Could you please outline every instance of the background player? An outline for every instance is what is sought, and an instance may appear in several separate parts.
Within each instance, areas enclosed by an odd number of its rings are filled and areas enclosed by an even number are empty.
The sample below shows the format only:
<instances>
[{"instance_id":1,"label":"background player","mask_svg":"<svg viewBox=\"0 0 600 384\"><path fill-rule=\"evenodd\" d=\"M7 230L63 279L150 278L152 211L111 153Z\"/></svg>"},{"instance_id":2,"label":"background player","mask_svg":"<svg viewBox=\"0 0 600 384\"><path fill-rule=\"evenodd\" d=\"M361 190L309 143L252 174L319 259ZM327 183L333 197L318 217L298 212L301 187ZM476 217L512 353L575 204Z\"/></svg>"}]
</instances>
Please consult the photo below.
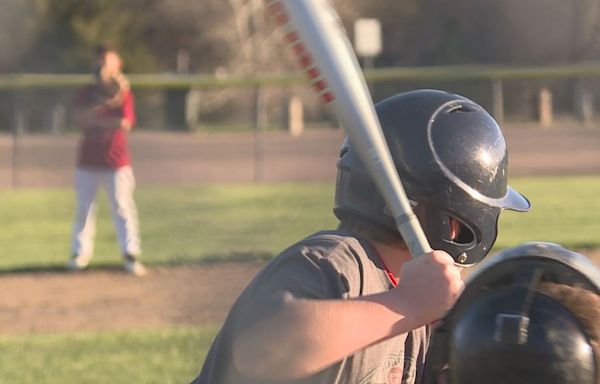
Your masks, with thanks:
<instances>
[{"instance_id":1,"label":"background player","mask_svg":"<svg viewBox=\"0 0 600 384\"><path fill-rule=\"evenodd\" d=\"M77 205L73 229L71 253L72 257L67 266L74 271L86 268L92 256L95 231L96 210L95 203L98 187L103 187L107 192L118 240L124 261L125 270L129 273L140 276L146 274L146 269L138 259L141 252L137 211L133 195L135 184L127 141L127 133L134 127L136 119L133 94L127 80L122 73L122 61L117 52L110 47L102 45L96 48L93 69L96 82L82 89L78 94L75 102L74 111L75 122L82 129L75 180L77 199Z\"/></svg>"}]
</instances>

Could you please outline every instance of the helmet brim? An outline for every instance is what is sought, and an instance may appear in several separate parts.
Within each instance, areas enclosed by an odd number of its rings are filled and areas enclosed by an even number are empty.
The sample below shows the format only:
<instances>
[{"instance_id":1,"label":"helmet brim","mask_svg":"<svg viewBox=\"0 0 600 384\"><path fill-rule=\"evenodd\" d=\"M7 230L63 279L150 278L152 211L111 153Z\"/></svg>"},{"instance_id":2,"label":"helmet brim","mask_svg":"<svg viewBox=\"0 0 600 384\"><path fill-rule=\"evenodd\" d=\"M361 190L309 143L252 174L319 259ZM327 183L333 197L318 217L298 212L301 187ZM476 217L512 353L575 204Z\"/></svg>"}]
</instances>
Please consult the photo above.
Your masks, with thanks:
<instances>
[{"instance_id":1,"label":"helmet brim","mask_svg":"<svg viewBox=\"0 0 600 384\"><path fill-rule=\"evenodd\" d=\"M521 194L509 186L508 188L508 192L504 200L503 208L506 209L515 211L524 212L529 211L531 207L531 204L529 200Z\"/></svg>"}]
</instances>

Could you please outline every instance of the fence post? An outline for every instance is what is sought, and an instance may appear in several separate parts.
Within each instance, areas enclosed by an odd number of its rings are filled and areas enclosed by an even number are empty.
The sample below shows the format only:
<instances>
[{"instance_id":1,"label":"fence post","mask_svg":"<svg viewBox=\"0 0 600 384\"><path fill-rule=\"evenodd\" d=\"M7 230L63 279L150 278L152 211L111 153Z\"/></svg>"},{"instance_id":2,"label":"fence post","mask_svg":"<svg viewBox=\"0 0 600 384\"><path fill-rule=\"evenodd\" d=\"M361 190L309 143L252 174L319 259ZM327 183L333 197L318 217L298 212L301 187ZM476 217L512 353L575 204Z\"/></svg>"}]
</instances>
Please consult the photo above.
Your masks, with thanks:
<instances>
[{"instance_id":1,"label":"fence post","mask_svg":"<svg viewBox=\"0 0 600 384\"><path fill-rule=\"evenodd\" d=\"M11 142L12 149L11 164L11 185L13 189L17 188L19 184L18 171L18 157L20 136L26 131L27 127L26 117L22 105L21 95L16 90L13 94L13 116Z\"/></svg>"},{"instance_id":2,"label":"fence post","mask_svg":"<svg viewBox=\"0 0 600 384\"><path fill-rule=\"evenodd\" d=\"M167 127L168 129L181 130L189 130L187 115L187 99L190 89L189 87L181 88L167 89L164 91L165 99L165 115ZM190 56L189 51L182 49L177 50L176 63L176 74L184 74L189 73L190 63Z\"/></svg>"},{"instance_id":3,"label":"fence post","mask_svg":"<svg viewBox=\"0 0 600 384\"><path fill-rule=\"evenodd\" d=\"M553 121L552 93L548 88L544 87L539 91L538 106L538 117L541 128L548 128L552 125Z\"/></svg>"},{"instance_id":4,"label":"fence post","mask_svg":"<svg viewBox=\"0 0 600 384\"><path fill-rule=\"evenodd\" d=\"M66 109L64 103L58 102L53 106L51 113L51 134L58 134L66 128Z\"/></svg>"},{"instance_id":5,"label":"fence post","mask_svg":"<svg viewBox=\"0 0 600 384\"><path fill-rule=\"evenodd\" d=\"M592 93L586 85L585 79L576 79L574 100L575 104L575 112L578 118L582 123L586 125L590 125L593 123L594 115L594 98Z\"/></svg>"},{"instance_id":6,"label":"fence post","mask_svg":"<svg viewBox=\"0 0 600 384\"><path fill-rule=\"evenodd\" d=\"M193 131L197 128L199 123L200 117L200 105L202 94L201 90L193 88L190 88L186 96L185 107L185 118L188 130Z\"/></svg>"},{"instance_id":7,"label":"fence post","mask_svg":"<svg viewBox=\"0 0 600 384\"><path fill-rule=\"evenodd\" d=\"M289 100L288 111L288 127L289 131L292 136L296 137L301 135L304 129L303 106L302 99L298 96L294 96Z\"/></svg>"},{"instance_id":8,"label":"fence post","mask_svg":"<svg viewBox=\"0 0 600 384\"><path fill-rule=\"evenodd\" d=\"M254 162L254 182L257 183L263 181L264 165L264 132L268 122L266 110L266 99L263 87L258 84L255 88L255 114L254 118L255 134L255 144L254 153L255 157Z\"/></svg>"},{"instance_id":9,"label":"fence post","mask_svg":"<svg viewBox=\"0 0 600 384\"><path fill-rule=\"evenodd\" d=\"M503 89L502 80L498 79L494 79L492 82L492 95L493 101L492 112L494 117L498 123L502 123L504 120L504 110L503 93Z\"/></svg>"}]
</instances>

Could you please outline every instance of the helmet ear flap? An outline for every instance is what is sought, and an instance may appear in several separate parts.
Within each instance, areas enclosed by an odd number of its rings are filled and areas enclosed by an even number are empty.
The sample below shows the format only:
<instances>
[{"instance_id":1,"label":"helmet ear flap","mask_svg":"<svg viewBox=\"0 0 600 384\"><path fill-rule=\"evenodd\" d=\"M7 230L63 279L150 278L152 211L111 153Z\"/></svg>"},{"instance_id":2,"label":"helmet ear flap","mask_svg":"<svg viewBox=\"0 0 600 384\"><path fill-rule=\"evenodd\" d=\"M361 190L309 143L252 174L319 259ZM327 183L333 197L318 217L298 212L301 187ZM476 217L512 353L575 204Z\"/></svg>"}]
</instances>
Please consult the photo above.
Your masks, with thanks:
<instances>
[{"instance_id":1,"label":"helmet ear flap","mask_svg":"<svg viewBox=\"0 0 600 384\"><path fill-rule=\"evenodd\" d=\"M450 211L434 202L419 203L415 211L433 249L442 249L451 255L457 264L463 267L469 267L478 263L488 252L496 240L497 230L497 221L501 210L497 208L490 208L478 202L474 201L460 212ZM453 236L453 225L455 232Z\"/></svg>"}]
</instances>

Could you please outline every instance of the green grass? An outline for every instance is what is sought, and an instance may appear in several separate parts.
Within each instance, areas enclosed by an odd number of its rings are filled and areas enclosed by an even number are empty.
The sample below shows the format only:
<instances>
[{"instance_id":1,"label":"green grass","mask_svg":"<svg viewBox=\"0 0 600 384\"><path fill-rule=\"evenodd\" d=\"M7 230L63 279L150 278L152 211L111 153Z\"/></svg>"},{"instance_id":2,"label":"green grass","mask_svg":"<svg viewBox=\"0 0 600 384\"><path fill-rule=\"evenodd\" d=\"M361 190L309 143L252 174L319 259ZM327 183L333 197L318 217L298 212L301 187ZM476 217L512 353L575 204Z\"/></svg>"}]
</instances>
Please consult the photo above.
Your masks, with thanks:
<instances>
[{"instance_id":1,"label":"green grass","mask_svg":"<svg viewBox=\"0 0 600 384\"><path fill-rule=\"evenodd\" d=\"M332 213L333 185L320 183L293 183L289 184L228 185L180 187L141 188L135 193L140 213L144 258L150 264L158 264L266 258L272 257L292 242L322 228L333 228L337 222ZM541 240L557 242L572 248L600 247L600 177L565 177L561 178L542 178L516 179L511 183L530 198L534 205L532 212L525 214L504 212L501 217L501 229L497 247L504 247L532 240ZM27 190L0 191L0 270L58 267L64 264L69 254L71 223L74 207L74 193L66 190ZM119 263L120 257L105 197L101 194L94 266Z\"/></svg>"},{"instance_id":2,"label":"green grass","mask_svg":"<svg viewBox=\"0 0 600 384\"><path fill-rule=\"evenodd\" d=\"M48 334L9 336L0 336L0 383L68 384L72 383L83 384L87 383L102 384L134 383L138 384L149 383L188 383L196 376L201 367L211 342L217 331L216 327L195 328L185 328L158 330L65 334Z\"/></svg>"},{"instance_id":3,"label":"green grass","mask_svg":"<svg viewBox=\"0 0 600 384\"><path fill-rule=\"evenodd\" d=\"M553 178L541 178L515 179L511 184L532 201L532 210L526 214L506 211L501 214L499 237L496 244L497 249L529 241L551 241L573 249L595 248L600 247L600 177L557 177Z\"/></svg>"},{"instance_id":4,"label":"green grass","mask_svg":"<svg viewBox=\"0 0 600 384\"><path fill-rule=\"evenodd\" d=\"M139 205L146 261L151 264L268 257L275 254L288 244L318 229L335 226L336 221L331 212L334 188L328 184L305 184L245 185L188 187L140 188L136 197ZM187 383L194 377L201 367L212 339L217 331L217 326L68 334L64 333L0 336L0 383L35 383L39 384L80 383ZM553 241L575 249L600 247L600 177L579 177L575 178L538 178L513 180L512 184L532 200L535 209L526 214L503 212L501 222L501 234L497 243L498 248L533 240ZM68 253L70 229L74 203L72 190L23 190L0 192L0 269L35 268L62 265ZM118 251L106 203L102 197L98 227L96 264L119 263Z\"/></svg>"},{"instance_id":5,"label":"green grass","mask_svg":"<svg viewBox=\"0 0 600 384\"><path fill-rule=\"evenodd\" d=\"M269 258L294 241L320 228L335 226L335 218L330 214L334 191L327 184L279 184L274 185L232 185L189 187L140 188L136 193L141 225L144 260L150 264ZM20 190L22 191L0 191L0 270L27 268L49 268L63 265L69 256L70 234L74 209L74 193L69 190ZM94 265L113 264L121 261L105 196L100 196Z\"/></svg>"}]
</instances>

